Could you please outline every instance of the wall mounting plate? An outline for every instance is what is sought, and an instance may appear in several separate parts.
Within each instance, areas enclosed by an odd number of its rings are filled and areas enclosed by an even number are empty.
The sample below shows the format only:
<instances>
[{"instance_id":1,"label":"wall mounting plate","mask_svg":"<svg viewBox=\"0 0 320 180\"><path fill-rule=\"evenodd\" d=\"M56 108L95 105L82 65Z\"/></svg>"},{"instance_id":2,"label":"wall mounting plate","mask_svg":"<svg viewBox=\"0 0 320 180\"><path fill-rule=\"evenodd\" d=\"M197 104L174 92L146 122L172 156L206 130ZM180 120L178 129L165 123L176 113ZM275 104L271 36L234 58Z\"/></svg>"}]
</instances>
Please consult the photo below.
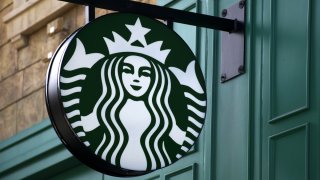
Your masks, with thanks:
<instances>
[{"instance_id":1,"label":"wall mounting plate","mask_svg":"<svg viewBox=\"0 0 320 180\"><path fill-rule=\"evenodd\" d=\"M222 16L228 19L235 19L240 23L237 23L239 27L240 31L234 32L221 32L221 74L220 78L222 83L234 78L242 74L244 74L245 70L244 52L245 48L245 1L241 1L237 3L222 11Z\"/></svg>"}]
</instances>

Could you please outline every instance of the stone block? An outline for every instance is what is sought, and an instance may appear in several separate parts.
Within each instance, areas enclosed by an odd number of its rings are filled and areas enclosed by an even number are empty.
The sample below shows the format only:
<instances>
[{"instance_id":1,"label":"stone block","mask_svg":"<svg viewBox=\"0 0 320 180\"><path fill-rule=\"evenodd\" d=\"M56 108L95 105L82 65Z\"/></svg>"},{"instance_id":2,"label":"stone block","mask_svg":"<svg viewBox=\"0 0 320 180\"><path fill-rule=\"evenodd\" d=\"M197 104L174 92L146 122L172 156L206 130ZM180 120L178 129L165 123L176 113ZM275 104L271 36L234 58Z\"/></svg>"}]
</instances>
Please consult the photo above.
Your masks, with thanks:
<instances>
[{"instance_id":1,"label":"stone block","mask_svg":"<svg viewBox=\"0 0 320 180\"><path fill-rule=\"evenodd\" d=\"M10 39L15 36L21 34L27 35L32 34L48 24L49 22L58 17L59 17L67 11L74 7L74 4L61 1L51 0L29 0L24 3L18 7L13 9L10 13L6 14L3 18L4 21L7 25L10 30L8 32L8 36Z\"/></svg>"},{"instance_id":2,"label":"stone block","mask_svg":"<svg viewBox=\"0 0 320 180\"><path fill-rule=\"evenodd\" d=\"M8 43L1 47L0 48L0 83L1 81L1 80L17 72L18 67L17 66L17 52L15 48L14 49L11 43Z\"/></svg>"},{"instance_id":3,"label":"stone block","mask_svg":"<svg viewBox=\"0 0 320 180\"><path fill-rule=\"evenodd\" d=\"M23 69L40 60L45 58L47 56L46 52L47 50L46 49L47 39L46 28L42 28L42 29L29 36L29 39L28 46L27 46L23 48L18 51L18 68L19 70Z\"/></svg>"},{"instance_id":4,"label":"stone block","mask_svg":"<svg viewBox=\"0 0 320 180\"><path fill-rule=\"evenodd\" d=\"M52 35L59 32L67 30L66 29L64 22L64 18L62 17L60 17L52 21L47 24L47 33L48 35Z\"/></svg>"},{"instance_id":5,"label":"stone block","mask_svg":"<svg viewBox=\"0 0 320 180\"><path fill-rule=\"evenodd\" d=\"M27 68L23 71L23 91L22 95L25 96L42 87L44 87L45 83L46 73L48 65L48 62L40 61L38 61L38 62Z\"/></svg>"},{"instance_id":6,"label":"stone block","mask_svg":"<svg viewBox=\"0 0 320 180\"><path fill-rule=\"evenodd\" d=\"M54 53L58 47L63 41L67 36L68 33L66 31L62 31L60 32L49 37L48 36L48 40L46 46L46 54L47 54L46 58L43 59L44 62L49 62L51 59Z\"/></svg>"},{"instance_id":7,"label":"stone block","mask_svg":"<svg viewBox=\"0 0 320 180\"><path fill-rule=\"evenodd\" d=\"M76 6L76 24L75 24L77 29L85 25L85 6Z\"/></svg>"},{"instance_id":8,"label":"stone block","mask_svg":"<svg viewBox=\"0 0 320 180\"><path fill-rule=\"evenodd\" d=\"M8 6L3 6L3 8L1 8L1 4L2 5L5 5L1 3L7 2L5 1L0 0L0 8L1 10L0 11L0 47L5 44L9 42L9 39L7 33L8 29L7 27L2 20L1 16L2 17L9 13L12 9L12 3L7 5Z\"/></svg>"},{"instance_id":9,"label":"stone block","mask_svg":"<svg viewBox=\"0 0 320 180\"><path fill-rule=\"evenodd\" d=\"M16 134L16 129L17 111L17 104L15 103L0 111L0 141L8 138Z\"/></svg>"},{"instance_id":10,"label":"stone block","mask_svg":"<svg viewBox=\"0 0 320 180\"><path fill-rule=\"evenodd\" d=\"M14 3L12 1L14 0L1 0L0 3L0 11L1 11ZM3 17L2 15L1 17Z\"/></svg>"},{"instance_id":11,"label":"stone block","mask_svg":"<svg viewBox=\"0 0 320 180\"><path fill-rule=\"evenodd\" d=\"M65 25L68 30L68 33L71 34L73 32L78 29L77 24L77 9L75 8L73 8L71 9L63 15Z\"/></svg>"},{"instance_id":12,"label":"stone block","mask_svg":"<svg viewBox=\"0 0 320 180\"><path fill-rule=\"evenodd\" d=\"M43 120L43 116L44 106L43 107L44 101L44 90L43 88L25 97L24 98L17 102L17 132L19 132L32 126L37 123L42 121Z\"/></svg>"},{"instance_id":13,"label":"stone block","mask_svg":"<svg viewBox=\"0 0 320 180\"><path fill-rule=\"evenodd\" d=\"M9 77L0 83L0 110L11 104L16 101L22 97L22 93L23 77L23 73L21 72Z\"/></svg>"},{"instance_id":14,"label":"stone block","mask_svg":"<svg viewBox=\"0 0 320 180\"><path fill-rule=\"evenodd\" d=\"M14 8L17 8L25 3L26 3L27 0L13 0Z\"/></svg>"},{"instance_id":15,"label":"stone block","mask_svg":"<svg viewBox=\"0 0 320 180\"><path fill-rule=\"evenodd\" d=\"M19 35L11 39L11 42L15 48L16 49L18 50L27 46L28 44L28 40L27 36L21 35Z\"/></svg>"},{"instance_id":16,"label":"stone block","mask_svg":"<svg viewBox=\"0 0 320 180\"><path fill-rule=\"evenodd\" d=\"M77 6L73 6L75 7L71 9L63 15L64 20L64 24L68 31L67 30L68 35L72 33L81 27L85 25L85 6L75 5Z\"/></svg>"},{"instance_id":17,"label":"stone block","mask_svg":"<svg viewBox=\"0 0 320 180\"><path fill-rule=\"evenodd\" d=\"M67 32L66 31L62 31L58 33L53 35L53 36L48 37L46 45L46 54L50 53L48 52L52 52L54 53L55 51L62 42L67 36Z\"/></svg>"}]
</instances>

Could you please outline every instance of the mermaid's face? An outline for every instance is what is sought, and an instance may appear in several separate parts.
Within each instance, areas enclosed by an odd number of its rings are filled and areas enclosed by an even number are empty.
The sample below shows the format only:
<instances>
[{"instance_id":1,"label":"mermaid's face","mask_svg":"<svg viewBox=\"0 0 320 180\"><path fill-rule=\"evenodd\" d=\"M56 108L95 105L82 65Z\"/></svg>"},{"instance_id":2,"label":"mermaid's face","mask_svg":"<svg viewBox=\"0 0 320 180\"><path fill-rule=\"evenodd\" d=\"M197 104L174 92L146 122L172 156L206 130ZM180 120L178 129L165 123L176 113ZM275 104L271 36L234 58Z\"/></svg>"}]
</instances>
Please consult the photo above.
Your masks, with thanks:
<instances>
[{"instance_id":1,"label":"mermaid's face","mask_svg":"<svg viewBox=\"0 0 320 180\"><path fill-rule=\"evenodd\" d=\"M124 85L125 88L129 94L135 97L140 97L144 95L148 89L150 85L151 77L150 79L151 73L151 66L149 62L144 58L137 56L130 56L126 58L125 58L123 62L122 71L122 81Z\"/></svg>"}]
</instances>

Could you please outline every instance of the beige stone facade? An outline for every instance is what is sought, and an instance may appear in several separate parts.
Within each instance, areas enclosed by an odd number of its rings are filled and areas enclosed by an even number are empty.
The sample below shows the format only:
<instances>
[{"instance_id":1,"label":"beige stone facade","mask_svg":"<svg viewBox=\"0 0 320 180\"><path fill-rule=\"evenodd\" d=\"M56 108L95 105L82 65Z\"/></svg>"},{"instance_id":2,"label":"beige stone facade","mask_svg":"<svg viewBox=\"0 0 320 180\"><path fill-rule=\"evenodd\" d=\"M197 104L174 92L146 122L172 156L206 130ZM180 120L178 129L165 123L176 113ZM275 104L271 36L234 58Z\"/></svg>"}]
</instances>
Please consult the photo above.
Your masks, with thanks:
<instances>
[{"instance_id":1,"label":"beige stone facade","mask_svg":"<svg viewBox=\"0 0 320 180\"><path fill-rule=\"evenodd\" d=\"M0 141L8 138L40 122L48 117L47 111L45 105L44 89L45 85L45 77L50 58L57 47L66 36L85 24L85 7L55 0L1 0L0 3ZM96 9L96 15L99 16L108 13L106 10ZM155 3L155 0L139 0L146 3Z\"/></svg>"}]
</instances>

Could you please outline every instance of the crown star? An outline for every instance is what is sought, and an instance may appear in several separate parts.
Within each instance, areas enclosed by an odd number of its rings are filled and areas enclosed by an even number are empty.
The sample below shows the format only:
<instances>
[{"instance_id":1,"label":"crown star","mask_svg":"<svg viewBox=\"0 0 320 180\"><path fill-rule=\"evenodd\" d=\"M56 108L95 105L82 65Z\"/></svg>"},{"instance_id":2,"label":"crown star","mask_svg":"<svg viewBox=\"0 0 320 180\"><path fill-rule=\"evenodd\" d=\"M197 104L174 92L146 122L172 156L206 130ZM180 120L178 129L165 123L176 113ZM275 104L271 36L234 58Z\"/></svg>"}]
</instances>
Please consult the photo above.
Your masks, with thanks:
<instances>
[{"instance_id":1,"label":"crown star","mask_svg":"<svg viewBox=\"0 0 320 180\"><path fill-rule=\"evenodd\" d=\"M145 37L145 35L151 31L151 29L146 28L141 25L141 21L138 17L134 25L125 24L127 25L125 25L131 33L131 37L130 37L129 41L125 39L120 35L116 32L112 32L114 39L113 41L105 37L104 38L106 44L110 55L112 54L124 52L130 52L143 54L149 56L162 63L163 64L165 64L166 59L169 54L171 50L169 49L161 50L161 47L163 43L163 41L158 41L147 44ZM143 46L144 47L136 46L132 45L132 43L136 41L139 41Z\"/></svg>"},{"instance_id":2,"label":"crown star","mask_svg":"<svg viewBox=\"0 0 320 180\"><path fill-rule=\"evenodd\" d=\"M134 25L126 25L126 26L129 30L131 32L131 36L129 42L130 44L137 40L142 44L145 46L147 46L146 39L145 41L145 36L149 31L150 33L150 29L142 27L141 23L139 18L138 18L135 23Z\"/></svg>"}]
</instances>

